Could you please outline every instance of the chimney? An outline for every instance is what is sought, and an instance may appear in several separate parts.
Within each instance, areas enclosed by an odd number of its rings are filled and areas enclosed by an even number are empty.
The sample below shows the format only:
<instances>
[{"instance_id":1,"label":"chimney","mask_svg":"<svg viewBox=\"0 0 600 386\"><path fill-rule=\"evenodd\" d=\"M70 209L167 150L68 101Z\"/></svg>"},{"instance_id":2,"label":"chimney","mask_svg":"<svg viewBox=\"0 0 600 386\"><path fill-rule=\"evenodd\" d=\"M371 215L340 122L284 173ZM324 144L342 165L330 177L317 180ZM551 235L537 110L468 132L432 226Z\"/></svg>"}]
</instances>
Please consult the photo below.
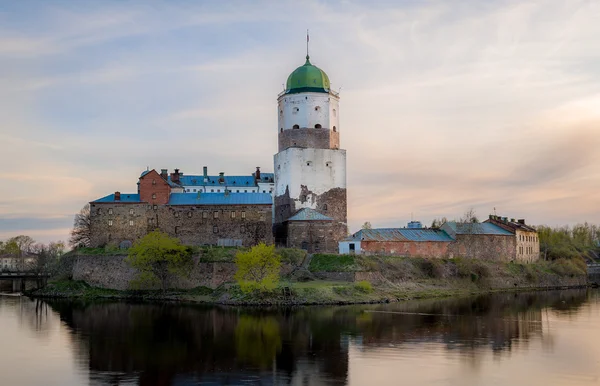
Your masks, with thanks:
<instances>
[{"instance_id":1,"label":"chimney","mask_svg":"<svg viewBox=\"0 0 600 386\"><path fill-rule=\"evenodd\" d=\"M160 172L161 177L165 180L168 180L168 169L161 169L161 174Z\"/></svg>"},{"instance_id":2,"label":"chimney","mask_svg":"<svg viewBox=\"0 0 600 386\"><path fill-rule=\"evenodd\" d=\"M490 220L493 220L494 218L494 216L490 214L489 217Z\"/></svg>"},{"instance_id":3,"label":"chimney","mask_svg":"<svg viewBox=\"0 0 600 386\"><path fill-rule=\"evenodd\" d=\"M515 221L514 217L513 219L512 217L510 221L514 223Z\"/></svg>"},{"instance_id":4,"label":"chimney","mask_svg":"<svg viewBox=\"0 0 600 386\"><path fill-rule=\"evenodd\" d=\"M225 182L224 176L224 172L220 172L219 175L219 180L218 180L220 184L224 184Z\"/></svg>"},{"instance_id":5,"label":"chimney","mask_svg":"<svg viewBox=\"0 0 600 386\"><path fill-rule=\"evenodd\" d=\"M208 175L207 166L204 166L203 169L203 174L205 184L207 181L208 183Z\"/></svg>"},{"instance_id":6,"label":"chimney","mask_svg":"<svg viewBox=\"0 0 600 386\"><path fill-rule=\"evenodd\" d=\"M519 219L518 222L520 224L525 225L525 219Z\"/></svg>"},{"instance_id":7,"label":"chimney","mask_svg":"<svg viewBox=\"0 0 600 386\"><path fill-rule=\"evenodd\" d=\"M261 178L260 167L256 167L255 178L256 181L260 181Z\"/></svg>"},{"instance_id":8,"label":"chimney","mask_svg":"<svg viewBox=\"0 0 600 386\"><path fill-rule=\"evenodd\" d=\"M177 169L174 169L174 173L171 173L171 181L178 184L180 183L180 176L179 169L175 168Z\"/></svg>"},{"instance_id":9,"label":"chimney","mask_svg":"<svg viewBox=\"0 0 600 386\"><path fill-rule=\"evenodd\" d=\"M114 194L114 200L116 201L120 201L120 192L116 191Z\"/></svg>"}]
</instances>

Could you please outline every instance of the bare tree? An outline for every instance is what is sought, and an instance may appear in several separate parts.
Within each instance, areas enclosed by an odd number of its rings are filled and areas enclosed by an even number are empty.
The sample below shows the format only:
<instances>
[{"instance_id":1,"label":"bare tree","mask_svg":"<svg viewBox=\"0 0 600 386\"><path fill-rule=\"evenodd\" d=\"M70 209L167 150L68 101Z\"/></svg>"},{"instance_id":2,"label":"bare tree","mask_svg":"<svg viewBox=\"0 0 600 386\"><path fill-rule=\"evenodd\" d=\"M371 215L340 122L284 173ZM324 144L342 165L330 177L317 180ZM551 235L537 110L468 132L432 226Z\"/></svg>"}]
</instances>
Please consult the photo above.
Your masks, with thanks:
<instances>
[{"instance_id":1,"label":"bare tree","mask_svg":"<svg viewBox=\"0 0 600 386\"><path fill-rule=\"evenodd\" d=\"M463 233L462 237L464 242L466 255L470 258L474 257L477 250L475 244L478 240L477 233L479 233L479 222L474 208L472 207L465 211L465 212L461 218L459 226L463 229Z\"/></svg>"},{"instance_id":2,"label":"bare tree","mask_svg":"<svg viewBox=\"0 0 600 386\"><path fill-rule=\"evenodd\" d=\"M370 222L368 220L366 223L365 221L361 228L362 229L372 229L372 226Z\"/></svg>"},{"instance_id":3,"label":"bare tree","mask_svg":"<svg viewBox=\"0 0 600 386\"><path fill-rule=\"evenodd\" d=\"M431 228L439 228L448 221L446 217L441 217L443 218L434 218L431 225Z\"/></svg>"},{"instance_id":4,"label":"bare tree","mask_svg":"<svg viewBox=\"0 0 600 386\"><path fill-rule=\"evenodd\" d=\"M74 222L73 230L71 232L71 236L69 240L69 245L73 248L82 247L86 247L90 246L91 242L91 220L90 205L86 204L80 211L79 213L75 215Z\"/></svg>"}]
</instances>

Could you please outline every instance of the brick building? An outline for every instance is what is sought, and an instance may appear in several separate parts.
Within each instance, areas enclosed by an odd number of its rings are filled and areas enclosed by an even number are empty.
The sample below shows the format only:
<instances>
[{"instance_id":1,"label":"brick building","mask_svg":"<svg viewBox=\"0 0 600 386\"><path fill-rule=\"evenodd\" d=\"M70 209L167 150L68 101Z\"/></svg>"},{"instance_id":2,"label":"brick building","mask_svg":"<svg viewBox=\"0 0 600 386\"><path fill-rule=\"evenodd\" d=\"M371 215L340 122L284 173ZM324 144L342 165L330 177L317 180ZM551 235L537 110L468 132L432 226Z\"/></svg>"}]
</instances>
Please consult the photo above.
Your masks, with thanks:
<instances>
[{"instance_id":1,"label":"brick building","mask_svg":"<svg viewBox=\"0 0 600 386\"><path fill-rule=\"evenodd\" d=\"M497 260L510 261L515 260L515 245L516 241L513 234L493 224L487 223L460 223L452 221L444 223L440 228L450 236L454 241L449 247L449 256L461 256L469 258L476 258L488 260Z\"/></svg>"},{"instance_id":2,"label":"brick building","mask_svg":"<svg viewBox=\"0 0 600 386\"><path fill-rule=\"evenodd\" d=\"M504 229L515 236L515 256L516 260L524 262L530 262L537 261L540 257L540 248L538 235L536 229L530 226L526 225L524 219L510 219L494 215L490 215L488 220L484 223L491 223Z\"/></svg>"},{"instance_id":3,"label":"brick building","mask_svg":"<svg viewBox=\"0 0 600 386\"><path fill-rule=\"evenodd\" d=\"M442 258L448 256L448 250L451 244L454 240L444 231L437 229L419 229L397 228L381 228L379 229L362 229L339 243L339 253L344 254L387 255L395 256L428 257Z\"/></svg>"},{"instance_id":4,"label":"brick building","mask_svg":"<svg viewBox=\"0 0 600 386\"><path fill-rule=\"evenodd\" d=\"M238 245L245 246L254 245L260 242L272 243L272 197L270 193L258 193L259 184L263 184L266 191L269 183L268 176L262 178L258 171L249 178L245 176L224 178L223 174L217 177L191 176L202 182L195 184L197 191L188 193L186 189L191 189L182 184L181 174L177 169L169 176L164 168L160 174L154 170L145 171L140 177L138 183L138 193L132 194L115 193L91 202L91 245L95 247L109 245L128 246L151 231L157 229L179 239L186 245ZM253 193L247 192L232 192L230 186L242 186L246 189L253 189ZM206 193L206 189L219 191Z\"/></svg>"},{"instance_id":5,"label":"brick building","mask_svg":"<svg viewBox=\"0 0 600 386\"><path fill-rule=\"evenodd\" d=\"M518 252L520 243L527 235L511 231L509 227L489 222L479 223L468 223L446 222L438 229L391 228L375 229L364 229L339 242L339 253L348 254L384 255L435 258L446 258L461 257L491 260L513 261L518 260L526 262L534 261L530 259L522 259ZM537 238L537 234L527 236Z\"/></svg>"}]
</instances>

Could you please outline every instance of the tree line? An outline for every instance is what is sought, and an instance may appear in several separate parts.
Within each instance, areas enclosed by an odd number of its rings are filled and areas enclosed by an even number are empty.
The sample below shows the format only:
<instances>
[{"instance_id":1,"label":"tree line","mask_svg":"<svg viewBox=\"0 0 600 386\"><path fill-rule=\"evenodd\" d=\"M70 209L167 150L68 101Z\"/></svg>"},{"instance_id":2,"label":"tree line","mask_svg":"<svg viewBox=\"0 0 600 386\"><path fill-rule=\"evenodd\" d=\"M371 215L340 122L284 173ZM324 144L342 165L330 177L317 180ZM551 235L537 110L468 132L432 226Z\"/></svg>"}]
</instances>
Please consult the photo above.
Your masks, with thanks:
<instances>
[{"instance_id":1,"label":"tree line","mask_svg":"<svg viewBox=\"0 0 600 386\"><path fill-rule=\"evenodd\" d=\"M31 237L26 235L19 235L0 242L0 256L6 256L17 260L16 268L21 269L41 271L48 270L52 264L56 263L65 252L66 246L63 241L50 242L46 244L37 242ZM5 267L0 267L1 270Z\"/></svg>"},{"instance_id":2,"label":"tree line","mask_svg":"<svg viewBox=\"0 0 600 386\"><path fill-rule=\"evenodd\" d=\"M552 260L560 258L570 258L579 257L597 259L599 258L600 242L600 226L587 223L579 224L572 227L568 226L552 227L541 225L537 227L538 234L542 258Z\"/></svg>"}]
</instances>

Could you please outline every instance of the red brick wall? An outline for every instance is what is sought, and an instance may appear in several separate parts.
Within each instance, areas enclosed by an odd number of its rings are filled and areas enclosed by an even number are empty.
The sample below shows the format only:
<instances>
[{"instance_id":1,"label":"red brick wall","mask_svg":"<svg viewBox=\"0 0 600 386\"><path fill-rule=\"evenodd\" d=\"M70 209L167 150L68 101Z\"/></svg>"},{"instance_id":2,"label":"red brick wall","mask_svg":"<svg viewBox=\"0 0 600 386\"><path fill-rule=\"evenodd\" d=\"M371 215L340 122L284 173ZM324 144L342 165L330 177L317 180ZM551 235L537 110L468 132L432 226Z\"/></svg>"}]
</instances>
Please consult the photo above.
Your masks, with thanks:
<instances>
[{"instance_id":1,"label":"red brick wall","mask_svg":"<svg viewBox=\"0 0 600 386\"><path fill-rule=\"evenodd\" d=\"M376 254L381 255L386 255L420 257L430 257L441 258L447 255L450 242L440 242L422 241L418 242L414 241L361 241L361 248L363 252L368 255L372 255Z\"/></svg>"},{"instance_id":2,"label":"red brick wall","mask_svg":"<svg viewBox=\"0 0 600 386\"><path fill-rule=\"evenodd\" d=\"M167 182L154 170L152 170L144 176L140 178L140 197L141 201L159 205L166 204L168 203L171 189Z\"/></svg>"}]
</instances>

